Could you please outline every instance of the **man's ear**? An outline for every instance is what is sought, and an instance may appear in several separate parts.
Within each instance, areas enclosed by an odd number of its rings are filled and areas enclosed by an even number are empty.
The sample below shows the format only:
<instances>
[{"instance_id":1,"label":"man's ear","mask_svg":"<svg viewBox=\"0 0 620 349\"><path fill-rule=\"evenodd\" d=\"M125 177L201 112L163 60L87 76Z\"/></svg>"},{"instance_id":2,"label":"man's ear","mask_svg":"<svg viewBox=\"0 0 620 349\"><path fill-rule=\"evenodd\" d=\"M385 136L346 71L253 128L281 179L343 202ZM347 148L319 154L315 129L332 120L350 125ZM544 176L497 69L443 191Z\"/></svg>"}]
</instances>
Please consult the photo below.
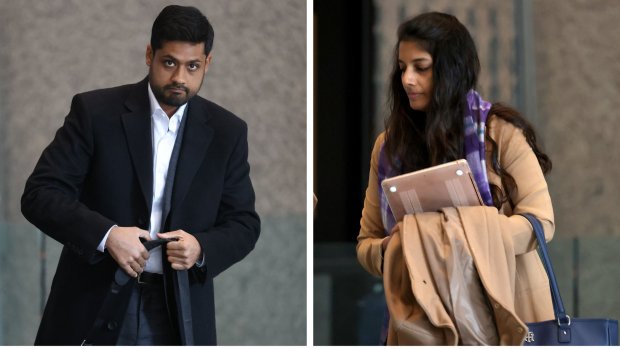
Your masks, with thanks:
<instances>
[{"instance_id":1,"label":"man's ear","mask_svg":"<svg viewBox=\"0 0 620 349\"><path fill-rule=\"evenodd\" d=\"M205 75L208 70L210 65L210 64L212 60L212 53L208 53L210 54L206 57L205 66Z\"/></svg>"},{"instance_id":2,"label":"man's ear","mask_svg":"<svg viewBox=\"0 0 620 349\"><path fill-rule=\"evenodd\" d=\"M151 66L152 62L153 54L153 52L150 44L148 44L146 50L146 62L147 66Z\"/></svg>"}]
</instances>

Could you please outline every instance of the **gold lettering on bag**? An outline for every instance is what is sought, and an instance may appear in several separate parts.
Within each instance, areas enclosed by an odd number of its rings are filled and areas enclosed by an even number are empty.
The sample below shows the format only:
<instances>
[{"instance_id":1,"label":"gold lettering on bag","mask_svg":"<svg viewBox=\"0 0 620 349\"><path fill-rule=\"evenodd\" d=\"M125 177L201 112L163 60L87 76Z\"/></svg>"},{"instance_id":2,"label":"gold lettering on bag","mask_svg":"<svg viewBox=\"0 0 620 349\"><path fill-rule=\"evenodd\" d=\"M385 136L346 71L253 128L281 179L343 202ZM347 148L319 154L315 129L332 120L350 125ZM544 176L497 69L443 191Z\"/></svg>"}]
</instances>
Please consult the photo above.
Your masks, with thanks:
<instances>
[{"instance_id":1,"label":"gold lettering on bag","mask_svg":"<svg viewBox=\"0 0 620 349\"><path fill-rule=\"evenodd\" d=\"M535 341L534 334L533 332L529 331L528 332L525 338L525 342L530 343L534 342Z\"/></svg>"}]
</instances>

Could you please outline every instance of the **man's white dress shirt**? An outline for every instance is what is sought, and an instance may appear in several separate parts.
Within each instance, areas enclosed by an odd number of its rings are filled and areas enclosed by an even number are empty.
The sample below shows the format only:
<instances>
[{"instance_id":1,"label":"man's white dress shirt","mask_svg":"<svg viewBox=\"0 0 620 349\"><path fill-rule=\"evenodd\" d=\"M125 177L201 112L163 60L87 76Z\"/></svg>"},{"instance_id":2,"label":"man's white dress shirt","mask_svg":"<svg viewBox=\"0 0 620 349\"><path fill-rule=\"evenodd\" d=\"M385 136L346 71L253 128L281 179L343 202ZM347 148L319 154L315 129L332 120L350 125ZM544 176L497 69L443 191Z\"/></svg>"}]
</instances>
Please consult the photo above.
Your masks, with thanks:
<instances>
[{"instance_id":1,"label":"man's white dress shirt","mask_svg":"<svg viewBox=\"0 0 620 349\"><path fill-rule=\"evenodd\" d=\"M148 91L151 113L151 126L153 157L153 193L149 229L149 233L152 239L157 239L156 234L161 230L164 190L171 156L182 119L187 103L180 106L174 114L169 118L160 106L153 93L149 82L148 87ZM144 271L154 273L163 273L162 258L162 250L160 246L151 250ZM103 252L111 227L99 245L98 250Z\"/></svg>"}]
</instances>

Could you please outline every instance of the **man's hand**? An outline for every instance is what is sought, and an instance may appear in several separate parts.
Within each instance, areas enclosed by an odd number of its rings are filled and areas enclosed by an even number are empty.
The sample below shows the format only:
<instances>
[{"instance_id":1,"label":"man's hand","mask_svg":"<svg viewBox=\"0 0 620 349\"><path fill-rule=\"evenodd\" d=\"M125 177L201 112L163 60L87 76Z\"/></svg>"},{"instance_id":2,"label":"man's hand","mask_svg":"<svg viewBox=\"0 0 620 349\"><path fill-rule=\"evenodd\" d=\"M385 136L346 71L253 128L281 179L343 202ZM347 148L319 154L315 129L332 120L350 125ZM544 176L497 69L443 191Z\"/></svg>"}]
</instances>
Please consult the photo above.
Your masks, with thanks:
<instances>
[{"instance_id":1,"label":"man's hand","mask_svg":"<svg viewBox=\"0 0 620 349\"><path fill-rule=\"evenodd\" d=\"M106 241L105 248L121 268L129 275L136 278L143 270L149 256L148 252L139 239L151 240L150 236L148 231L140 229L136 227L114 227L110 232Z\"/></svg>"},{"instance_id":2,"label":"man's hand","mask_svg":"<svg viewBox=\"0 0 620 349\"><path fill-rule=\"evenodd\" d=\"M160 233L156 234L160 238L167 238L178 237L179 241L172 241L167 243L166 247L167 255L167 259L171 264L172 268L176 270L184 270L189 269L195 265L199 258L202 258L202 254L200 244L194 236L182 230L172 231L174 232Z\"/></svg>"}]
</instances>

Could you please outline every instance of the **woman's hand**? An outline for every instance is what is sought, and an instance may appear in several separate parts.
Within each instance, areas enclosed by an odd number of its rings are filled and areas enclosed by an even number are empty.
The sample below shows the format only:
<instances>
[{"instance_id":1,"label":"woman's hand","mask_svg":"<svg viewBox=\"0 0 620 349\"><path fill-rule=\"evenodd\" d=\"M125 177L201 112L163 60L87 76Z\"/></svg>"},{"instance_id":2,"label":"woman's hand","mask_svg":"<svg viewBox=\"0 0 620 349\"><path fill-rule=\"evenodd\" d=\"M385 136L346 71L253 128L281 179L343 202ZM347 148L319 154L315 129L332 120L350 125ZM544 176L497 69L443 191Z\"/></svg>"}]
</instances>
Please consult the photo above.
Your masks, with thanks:
<instances>
[{"instance_id":1,"label":"woman's hand","mask_svg":"<svg viewBox=\"0 0 620 349\"><path fill-rule=\"evenodd\" d=\"M384 253L391 239L393 234L400 231L400 223L398 224L396 224L391 231L389 236L388 236L382 240L382 250Z\"/></svg>"},{"instance_id":2,"label":"woman's hand","mask_svg":"<svg viewBox=\"0 0 620 349\"><path fill-rule=\"evenodd\" d=\"M391 238L391 234L390 236L388 236L382 240L382 252L386 252L385 251L389 242Z\"/></svg>"}]
</instances>

